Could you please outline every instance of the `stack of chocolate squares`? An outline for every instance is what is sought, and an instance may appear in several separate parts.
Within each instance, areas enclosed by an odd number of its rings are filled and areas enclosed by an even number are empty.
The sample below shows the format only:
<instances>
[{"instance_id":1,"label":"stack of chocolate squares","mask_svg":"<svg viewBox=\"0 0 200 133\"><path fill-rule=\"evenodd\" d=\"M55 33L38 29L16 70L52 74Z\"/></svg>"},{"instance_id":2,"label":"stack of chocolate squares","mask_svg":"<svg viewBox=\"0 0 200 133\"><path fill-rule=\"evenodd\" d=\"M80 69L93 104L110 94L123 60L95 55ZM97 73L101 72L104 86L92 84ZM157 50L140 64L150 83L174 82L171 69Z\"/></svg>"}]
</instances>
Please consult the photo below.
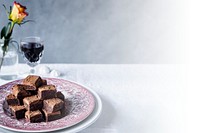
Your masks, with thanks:
<instances>
[{"instance_id":1,"label":"stack of chocolate squares","mask_svg":"<svg viewBox=\"0 0 200 133\"><path fill-rule=\"evenodd\" d=\"M47 81L43 79L39 76L33 75L29 75L23 80L21 84L17 84L12 87L12 93L7 96L6 96L3 107L5 112L7 114L13 118L19 119L26 118L27 121L35 123L35 122L52 121L60 118L64 116L65 116L65 98L63 94L59 91L57 91L55 86L53 85L47 85Z\"/></svg>"}]
</instances>

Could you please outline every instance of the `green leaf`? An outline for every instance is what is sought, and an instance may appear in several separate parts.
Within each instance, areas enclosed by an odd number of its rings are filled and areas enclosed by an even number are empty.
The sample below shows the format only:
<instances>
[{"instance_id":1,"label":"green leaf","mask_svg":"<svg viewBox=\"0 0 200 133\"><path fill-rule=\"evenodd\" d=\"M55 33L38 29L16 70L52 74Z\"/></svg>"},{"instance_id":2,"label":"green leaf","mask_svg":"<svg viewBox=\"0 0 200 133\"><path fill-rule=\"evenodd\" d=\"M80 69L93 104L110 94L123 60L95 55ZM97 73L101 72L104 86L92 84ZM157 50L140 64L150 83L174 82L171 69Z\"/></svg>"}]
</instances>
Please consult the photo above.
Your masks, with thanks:
<instances>
[{"instance_id":1,"label":"green leaf","mask_svg":"<svg viewBox=\"0 0 200 133\"><path fill-rule=\"evenodd\" d=\"M7 29L5 25L1 31L1 40L4 36L5 37Z\"/></svg>"}]
</instances>

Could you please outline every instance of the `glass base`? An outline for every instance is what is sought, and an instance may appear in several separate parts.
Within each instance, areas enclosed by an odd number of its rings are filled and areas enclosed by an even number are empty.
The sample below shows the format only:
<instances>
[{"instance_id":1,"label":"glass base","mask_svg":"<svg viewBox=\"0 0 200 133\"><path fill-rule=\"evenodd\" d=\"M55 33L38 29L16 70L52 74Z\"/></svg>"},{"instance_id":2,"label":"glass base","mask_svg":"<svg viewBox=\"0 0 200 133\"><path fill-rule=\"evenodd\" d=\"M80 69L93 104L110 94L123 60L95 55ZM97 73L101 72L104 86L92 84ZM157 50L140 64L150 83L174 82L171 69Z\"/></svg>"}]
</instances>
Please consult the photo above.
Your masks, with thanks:
<instances>
[{"instance_id":1,"label":"glass base","mask_svg":"<svg viewBox=\"0 0 200 133\"><path fill-rule=\"evenodd\" d=\"M30 74L35 74L35 69L33 68L30 69Z\"/></svg>"},{"instance_id":2,"label":"glass base","mask_svg":"<svg viewBox=\"0 0 200 133\"><path fill-rule=\"evenodd\" d=\"M0 75L0 79L7 80L12 80L17 79L18 76L16 75Z\"/></svg>"}]
</instances>

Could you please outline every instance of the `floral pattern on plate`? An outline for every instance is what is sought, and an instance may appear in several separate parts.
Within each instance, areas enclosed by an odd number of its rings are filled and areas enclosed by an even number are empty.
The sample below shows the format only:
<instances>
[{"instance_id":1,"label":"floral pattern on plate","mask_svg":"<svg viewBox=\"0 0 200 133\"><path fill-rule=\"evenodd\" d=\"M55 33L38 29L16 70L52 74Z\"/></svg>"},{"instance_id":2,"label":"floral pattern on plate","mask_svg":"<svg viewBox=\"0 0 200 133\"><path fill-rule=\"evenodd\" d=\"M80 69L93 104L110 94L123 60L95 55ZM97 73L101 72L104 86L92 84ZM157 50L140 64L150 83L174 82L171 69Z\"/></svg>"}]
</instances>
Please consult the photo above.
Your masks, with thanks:
<instances>
[{"instance_id":1,"label":"floral pattern on plate","mask_svg":"<svg viewBox=\"0 0 200 133\"><path fill-rule=\"evenodd\" d=\"M60 119L53 121L49 122L33 123L26 122L25 119L19 120L13 119L5 114L3 110L3 105L2 105L6 95L7 95L11 92L11 88L14 84L21 83L21 80L17 80L12 82L10 82L4 85L0 86L0 126L5 128L8 129L16 131L20 130L21 131L28 131L32 132L37 131L53 131L65 128L70 127L82 121L89 116L92 112L95 106L95 100L93 95L84 87L75 83L66 80L60 79L50 78L46 78L48 84L53 84L56 86L57 90L62 92L65 95L66 101L65 107L66 106L67 115Z\"/></svg>"}]
</instances>

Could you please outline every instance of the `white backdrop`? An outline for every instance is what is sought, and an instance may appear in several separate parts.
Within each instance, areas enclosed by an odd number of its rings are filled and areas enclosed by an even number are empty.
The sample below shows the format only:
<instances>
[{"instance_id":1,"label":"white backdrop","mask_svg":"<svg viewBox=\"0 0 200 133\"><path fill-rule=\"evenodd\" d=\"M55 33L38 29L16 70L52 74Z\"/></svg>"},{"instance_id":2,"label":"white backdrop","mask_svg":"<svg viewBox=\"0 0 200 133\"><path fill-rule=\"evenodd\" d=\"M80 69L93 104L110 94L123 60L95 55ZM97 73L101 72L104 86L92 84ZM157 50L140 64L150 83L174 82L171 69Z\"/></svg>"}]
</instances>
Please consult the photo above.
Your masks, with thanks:
<instances>
[{"instance_id":1,"label":"white backdrop","mask_svg":"<svg viewBox=\"0 0 200 133\"><path fill-rule=\"evenodd\" d=\"M187 34L187 7L186 0L75 0L30 0L28 1L22 0L17 1L27 6L27 10L29 13L28 19L32 19L36 21L36 23L29 23L24 25L20 28L16 26L13 36L18 42L21 37L34 35L41 36L45 42L45 53L42 62L47 63L184 63L185 61ZM3 6L0 6L1 13L0 14L0 25L1 27L7 23L6 19L6 15L3 10ZM7 7L11 6L13 1L1 0L0 4L4 3ZM24 62L21 58L19 62Z\"/></svg>"}]
</instances>

